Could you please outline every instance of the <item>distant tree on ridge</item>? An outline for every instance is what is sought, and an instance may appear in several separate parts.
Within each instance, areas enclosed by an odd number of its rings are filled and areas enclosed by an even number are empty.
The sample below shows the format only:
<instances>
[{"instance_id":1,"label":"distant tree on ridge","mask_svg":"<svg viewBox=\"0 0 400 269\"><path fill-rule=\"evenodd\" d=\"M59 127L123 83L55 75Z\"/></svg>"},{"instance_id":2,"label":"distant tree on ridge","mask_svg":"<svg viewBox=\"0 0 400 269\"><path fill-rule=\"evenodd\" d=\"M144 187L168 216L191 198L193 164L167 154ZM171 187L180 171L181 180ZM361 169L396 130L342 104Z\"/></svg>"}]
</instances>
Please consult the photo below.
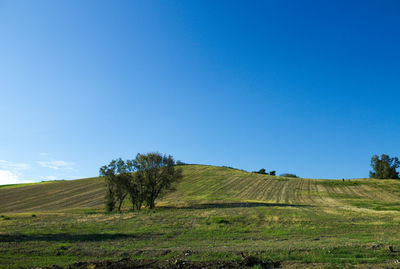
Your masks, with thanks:
<instances>
[{"instance_id":1,"label":"distant tree on ridge","mask_svg":"<svg viewBox=\"0 0 400 269\"><path fill-rule=\"evenodd\" d=\"M395 170L400 167L400 163L398 157L393 157L392 159L389 155L381 154L381 155L380 159L377 155L372 156L371 161L371 166L373 170L369 173L371 178L384 179L397 179L399 178L399 174L400 173Z\"/></svg>"},{"instance_id":2,"label":"distant tree on ridge","mask_svg":"<svg viewBox=\"0 0 400 269\"><path fill-rule=\"evenodd\" d=\"M290 173L284 173L279 175L282 177L289 177L298 178L298 176L294 174Z\"/></svg>"},{"instance_id":3,"label":"distant tree on ridge","mask_svg":"<svg viewBox=\"0 0 400 269\"><path fill-rule=\"evenodd\" d=\"M254 171L253 173L255 173L267 175L266 170L263 168L258 171Z\"/></svg>"}]
</instances>

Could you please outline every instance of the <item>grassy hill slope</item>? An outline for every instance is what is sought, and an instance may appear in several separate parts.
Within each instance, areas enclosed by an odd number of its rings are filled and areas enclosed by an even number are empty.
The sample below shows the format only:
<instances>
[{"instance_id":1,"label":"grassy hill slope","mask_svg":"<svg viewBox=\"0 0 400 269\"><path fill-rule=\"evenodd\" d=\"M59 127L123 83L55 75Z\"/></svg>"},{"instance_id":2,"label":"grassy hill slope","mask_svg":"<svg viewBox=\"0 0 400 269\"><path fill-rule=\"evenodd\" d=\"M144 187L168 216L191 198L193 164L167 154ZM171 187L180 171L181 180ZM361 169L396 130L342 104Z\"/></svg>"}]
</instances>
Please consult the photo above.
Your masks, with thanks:
<instances>
[{"instance_id":1,"label":"grassy hill slope","mask_svg":"<svg viewBox=\"0 0 400 269\"><path fill-rule=\"evenodd\" d=\"M55 264L66 266L74 262L124 258L145 259L208 261L241 261L241 253L254 255L264 260L281 261L283 267L294 268L343 268L357 266L361 268L383 268L397 266L400 255L400 182L393 180L358 179L349 181L285 178L255 174L229 168L198 165L182 166L184 177L174 190L160 199L155 210L144 210L140 212L104 213L104 183L98 178L0 187L0 268L38 267Z\"/></svg>"},{"instance_id":2,"label":"grassy hill slope","mask_svg":"<svg viewBox=\"0 0 400 269\"><path fill-rule=\"evenodd\" d=\"M176 187L176 191L169 193L159 200L159 205L170 206L183 206L213 202L263 202L292 205L334 206L366 208L378 210L400 210L400 182L393 180L360 179L342 182L341 180L322 180L295 178L287 178L262 175L229 168L200 165L181 166L184 177ZM52 211L57 212L75 209L83 209L87 208L102 209L105 189L103 180L97 177L70 181L58 181L46 183L7 186L0 189L0 212L41 212Z\"/></svg>"},{"instance_id":3,"label":"grassy hill slope","mask_svg":"<svg viewBox=\"0 0 400 269\"><path fill-rule=\"evenodd\" d=\"M52 182L44 184L40 183L20 186L16 185L4 188L0 188L0 212L21 212L44 211L61 211L73 208L95 208L102 205L105 189L103 181L99 178L90 178L77 180Z\"/></svg>"}]
</instances>

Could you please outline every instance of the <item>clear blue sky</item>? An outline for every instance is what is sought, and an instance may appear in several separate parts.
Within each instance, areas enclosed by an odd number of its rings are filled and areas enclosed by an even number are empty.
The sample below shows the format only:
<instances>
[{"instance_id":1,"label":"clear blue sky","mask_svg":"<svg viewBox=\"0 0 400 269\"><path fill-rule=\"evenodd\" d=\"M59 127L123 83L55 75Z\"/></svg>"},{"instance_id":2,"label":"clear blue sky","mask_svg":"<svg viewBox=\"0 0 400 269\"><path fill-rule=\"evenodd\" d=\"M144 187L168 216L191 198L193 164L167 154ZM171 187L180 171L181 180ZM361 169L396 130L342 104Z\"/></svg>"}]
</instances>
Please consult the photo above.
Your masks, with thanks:
<instances>
[{"instance_id":1,"label":"clear blue sky","mask_svg":"<svg viewBox=\"0 0 400 269\"><path fill-rule=\"evenodd\" d=\"M157 151L169 154L184 162L231 166L252 171L264 168L311 178L343 178L368 177L370 159L373 154L400 155L400 15L400 1L141 1L0 1L0 183L64 179L97 176L99 167L118 157L133 158L139 152Z\"/></svg>"}]
</instances>

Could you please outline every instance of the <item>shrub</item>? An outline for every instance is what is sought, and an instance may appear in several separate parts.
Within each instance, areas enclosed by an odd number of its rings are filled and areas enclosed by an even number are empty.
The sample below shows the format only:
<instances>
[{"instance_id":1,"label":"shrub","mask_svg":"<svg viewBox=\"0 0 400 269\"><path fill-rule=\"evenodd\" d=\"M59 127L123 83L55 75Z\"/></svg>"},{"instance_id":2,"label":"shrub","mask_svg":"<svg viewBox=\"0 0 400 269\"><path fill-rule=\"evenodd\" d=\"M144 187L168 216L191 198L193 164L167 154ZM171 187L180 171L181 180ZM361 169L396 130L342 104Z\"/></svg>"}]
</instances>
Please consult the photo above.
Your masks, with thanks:
<instances>
[{"instance_id":1,"label":"shrub","mask_svg":"<svg viewBox=\"0 0 400 269\"><path fill-rule=\"evenodd\" d=\"M263 168L258 171L254 171L253 173L263 174L266 175L267 174L265 169Z\"/></svg>"},{"instance_id":2,"label":"shrub","mask_svg":"<svg viewBox=\"0 0 400 269\"><path fill-rule=\"evenodd\" d=\"M294 174L288 173L284 173L279 175L282 177L289 177L298 178L298 176Z\"/></svg>"}]
</instances>

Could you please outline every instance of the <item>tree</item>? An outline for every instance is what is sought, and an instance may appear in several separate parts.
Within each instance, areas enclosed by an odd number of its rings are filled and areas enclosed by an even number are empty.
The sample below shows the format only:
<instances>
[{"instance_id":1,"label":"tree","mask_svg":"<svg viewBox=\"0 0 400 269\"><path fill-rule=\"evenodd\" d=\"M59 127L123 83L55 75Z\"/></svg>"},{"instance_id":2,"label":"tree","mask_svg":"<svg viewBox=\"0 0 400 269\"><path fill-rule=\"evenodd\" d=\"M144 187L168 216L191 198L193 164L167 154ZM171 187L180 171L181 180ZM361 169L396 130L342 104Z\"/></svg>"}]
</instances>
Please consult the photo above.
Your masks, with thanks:
<instances>
[{"instance_id":1,"label":"tree","mask_svg":"<svg viewBox=\"0 0 400 269\"><path fill-rule=\"evenodd\" d=\"M276 171L270 171L269 175L274 176L276 175Z\"/></svg>"},{"instance_id":2,"label":"tree","mask_svg":"<svg viewBox=\"0 0 400 269\"><path fill-rule=\"evenodd\" d=\"M374 171L370 171L370 178L385 179L397 179L399 178L399 174L400 173L395 170L400 167L400 163L398 158L397 157L391 158L388 155L382 154L380 159L377 155L372 156L371 161L371 166L373 170Z\"/></svg>"},{"instance_id":3,"label":"tree","mask_svg":"<svg viewBox=\"0 0 400 269\"><path fill-rule=\"evenodd\" d=\"M100 176L104 176L107 188L105 202L107 211L113 211L115 208L115 204L119 203L117 208L120 213L122 204L128 194L132 205L132 210L140 210L143 203L144 197L143 193L144 189L143 182L140 177L138 177L134 174L135 170L134 160L130 160L124 161L121 159L116 159L118 160L113 160L107 165L100 168Z\"/></svg>"},{"instance_id":4,"label":"tree","mask_svg":"<svg viewBox=\"0 0 400 269\"><path fill-rule=\"evenodd\" d=\"M146 189L145 184L146 184L142 176L136 172L136 160L127 160L126 162L127 168L130 172L129 177L128 179L122 182L124 184L124 188L127 192L130 198L132 206L132 210L141 210L142 205L145 199L145 193Z\"/></svg>"},{"instance_id":5,"label":"tree","mask_svg":"<svg viewBox=\"0 0 400 269\"><path fill-rule=\"evenodd\" d=\"M146 154L138 154L134 160L123 161L122 159L113 160L107 165L100 168L100 176L104 176L107 188L105 200L106 210L113 211L116 207L120 212L122 204L125 198L129 196L132 206L132 210L140 210L144 203L152 209L155 207L155 200L165 191L171 187L172 183L178 180L182 177L180 168L175 168L175 162L171 156L162 155L158 153L148 153Z\"/></svg>"},{"instance_id":6,"label":"tree","mask_svg":"<svg viewBox=\"0 0 400 269\"><path fill-rule=\"evenodd\" d=\"M265 169L263 168L258 171L253 172L255 173L262 174L266 175L267 174Z\"/></svg>"},{"instance_id":7,"label":"tree","mask_svg":"<svg viewBox=\"0 0 400 269\"><path fill-rule=\"evenodd\" d=\"M118 211L120 211L123 202L127 194L127 193L124 187L124 181L127 180L126 172L127 174L125 162L121 159L113 160L108 164L100 168L100 176L104 176L107 188L105 202L107 211L113 211L118 202Z\"/></svg>"},{"instance_id":8,"label":"tree","mask_svg":"<svg viewBox=\"0 0 400 269\"><path fill-rule=\"evenodd\" d=\"M143 182L144 190L144 201L149 208L152 209L155 207L155 200L166 190L171 187L172 183L182 178L181 169L177 169L175 166L175 162L172 156L161 155L160 153L148 153L146 154L137 154L136 159L133 161L136 171L135 175L137 179Z\"/></svg>"},{"instance_id":9,"label":"tree","mask_svg":"<svg viewBox=\"0 0 400 269\"><path fill-rule=\"evenodd\" d=\"M263 168L259 170L258 173L261 174L266 174L266 170Z\"/></svg>"},{"instance_id":10,"label":"tree","mask_svg":"<svg viewBox=\"0 0 400 269\"><path fill-rule=\"evenodd\" d=\"M106 211L108 212L112 212L114 210L116 201L115 200L115 196L113 191L112 188L107 187L107 190L105 199L105 203Z\"/></svg>"}]
</instances>

